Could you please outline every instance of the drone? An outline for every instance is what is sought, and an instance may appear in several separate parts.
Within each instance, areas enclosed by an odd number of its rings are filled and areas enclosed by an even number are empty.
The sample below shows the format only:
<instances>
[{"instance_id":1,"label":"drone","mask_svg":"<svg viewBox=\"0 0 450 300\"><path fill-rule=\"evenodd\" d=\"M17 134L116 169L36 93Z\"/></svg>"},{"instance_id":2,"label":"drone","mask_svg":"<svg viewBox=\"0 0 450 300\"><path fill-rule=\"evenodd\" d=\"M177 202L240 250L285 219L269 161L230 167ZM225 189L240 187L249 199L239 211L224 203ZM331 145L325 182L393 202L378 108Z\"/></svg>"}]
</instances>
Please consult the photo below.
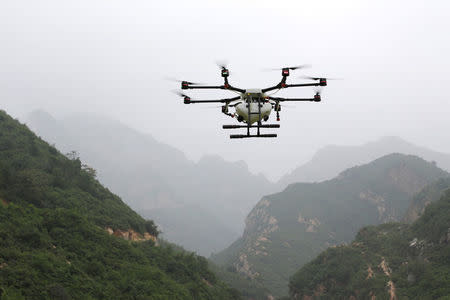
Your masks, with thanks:
<instances>
[{"instance_id":1,"label":"drone","mask_svg":"<svg viewBox=\"0 0 450 300\"><path fill-rule=\"evenodd\" d=\"M218 65L221 69L221 75L224 80L224 84L216 86L203 85L199 83L185 81L181 81L181 90L196 89L220 89L238 93L237 97L211 100L197 100L192 98L181 92L177 92L178 95L184 98L184 104L209 103L222 103L222 113L236 120L244 125L223 125L222 129L232 129L247 128L246 134L231 134L230 139L249 138L276 138L277 134L270 133L262 134L260 128L280 128L280 124L262 124L268 121L272 110L276 111L276 120L280 121L281 102L321 102L321 97L320 90L317 90L315 94L312 98L292 98L272 97L273 94L285 88L314 86L321 87L327 86L327 78L321 77L302 77L314 81L310 83L288 84L286 81L291 71L304 68L308 65L303 65L291 67L285 67L271 70L281 70L282 79L278 84L262 89L243 89L232 86L229 82L228 78L230 74L229 69L224 65ZM251 134L251 128L256 128L256 134ZM234 113L229 112L230 107L235 109ZM271 90L276 92L268 94Z\"/></svg>"}]
</instances>

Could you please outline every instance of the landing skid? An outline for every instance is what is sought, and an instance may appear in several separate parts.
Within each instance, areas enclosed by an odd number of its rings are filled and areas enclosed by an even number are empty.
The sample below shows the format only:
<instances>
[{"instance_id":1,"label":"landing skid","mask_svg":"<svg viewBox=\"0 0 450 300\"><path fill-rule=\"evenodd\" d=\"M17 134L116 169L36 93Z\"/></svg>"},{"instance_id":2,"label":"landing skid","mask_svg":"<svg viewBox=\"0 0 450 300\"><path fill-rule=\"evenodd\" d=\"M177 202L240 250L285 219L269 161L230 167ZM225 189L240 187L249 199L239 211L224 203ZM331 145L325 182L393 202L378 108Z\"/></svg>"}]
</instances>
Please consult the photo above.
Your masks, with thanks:
<instances>
[{"instance_id":1,"label":"landing skid","mask_svg":"<svg viewBox=\"0 0 450 300\"><path fill-rule=\"evenodd\" d=\"M229 129L246 128L266 128L280 128L280 124L264 124L262 125L253 125L249 126L245 125L223 125L223 129Z\"/></svg>"},{"instance_id":2,"label":"landing skid","mask_svg":"<svg viewBox=\"0 0 450 300\"><path fill-rule=\"evenodd\" d=\"M267 124L261 125L263 124L260 124L256 125L250 125L252 126L244 125L223 125L223 129L232 129L247 128L248 130L246 135L244 134L234 134L230 135L230 139L245 138L254 138L252 137L259 138L276 138L278 134L261 134L259 131L260 128L280 128L280 124ZM257 128L257 134L250 134L249 129L252 128Z\"/></svg>"},{"instance_id":3,"label":"landing skid","mask_svg":"<svg viewBox=\"0 0 450 300\"><path fill-rule=\"evenodd\" d=\"M277 136L277 134L267 134L251 135L253 134L247 135L243 135L237 134L235 135L230 135L230 139L243 138L250 138L254 137L267 138L276 138Z\"/></svg>"}]
</instances>

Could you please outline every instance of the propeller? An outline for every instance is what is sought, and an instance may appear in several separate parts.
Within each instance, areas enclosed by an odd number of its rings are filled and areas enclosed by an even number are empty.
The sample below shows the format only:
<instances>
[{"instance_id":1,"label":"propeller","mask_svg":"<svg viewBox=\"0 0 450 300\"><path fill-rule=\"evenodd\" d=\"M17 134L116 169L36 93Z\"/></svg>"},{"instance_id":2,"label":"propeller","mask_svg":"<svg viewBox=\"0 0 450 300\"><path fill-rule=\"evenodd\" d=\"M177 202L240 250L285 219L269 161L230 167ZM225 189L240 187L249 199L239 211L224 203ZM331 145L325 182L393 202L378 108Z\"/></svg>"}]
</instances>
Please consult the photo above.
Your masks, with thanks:
<instances>
[{"instance_id":1,"label":"propeller","mask_svg":"<svg viewBox=\"0 0 450 300\"><path fill-rule=\"evenodd\" d=\"M314 89L314 91L316 95L321 95L321 94L323 90L323 89L318 87Z\"/></svg>"},{"instance_id":2,"label":"propeller","mask_svg":"<svg viewBox=\"0 0 450 300\"><path fill-rule=\"evenodd\" d=\"M226 61L222 61L218 60L215 62L218 67L219 67L223 70L227 69L227 67L228 63Z\"/></svg>"},{"instance_id":3,"label":"propeller","mask_svg":"<svg viewBox=\"0 0 450 300\"><path fill-rule=\"evenodd\" d=\"M273 71L286 69L293 70L308 68L312 67L310 66L312 65L306 64L302 65L288 67L276 68L263 69L266 71Z\"/></svg>"},{"instance_id":4,"label":"propeller","mask_svg":"<svg viewBox=\"0 0 450 300\"><path fill-rule=\"evenodd\" d=\"M187 98L185 97L190 98L189 96L179 91L171 91L181 97L185 98Z\"/></svg>"},{"instance_id":5,"label":"propeller","mask_svg":"<svg viewBox=\"0 0 450 300\"><path fill-rule=\"evenodd\" d=\"M316 88L315 90L314 101L316 102L320 102L321 100L321 96L322 88Z\"/></svg>"},{"instance_id":6,"label":"propeller","mask_svg":"<svg viewBox=\"0 0 450 300\"><path fill-rule=\"evenodd\" d=\"M179 80L175 78L169 77L167 77L164 79L175 82L183 83L183 82L188 84L189 85L201 85L205 83L191 82L187 81Z\"/></svg>"}]
</instances>

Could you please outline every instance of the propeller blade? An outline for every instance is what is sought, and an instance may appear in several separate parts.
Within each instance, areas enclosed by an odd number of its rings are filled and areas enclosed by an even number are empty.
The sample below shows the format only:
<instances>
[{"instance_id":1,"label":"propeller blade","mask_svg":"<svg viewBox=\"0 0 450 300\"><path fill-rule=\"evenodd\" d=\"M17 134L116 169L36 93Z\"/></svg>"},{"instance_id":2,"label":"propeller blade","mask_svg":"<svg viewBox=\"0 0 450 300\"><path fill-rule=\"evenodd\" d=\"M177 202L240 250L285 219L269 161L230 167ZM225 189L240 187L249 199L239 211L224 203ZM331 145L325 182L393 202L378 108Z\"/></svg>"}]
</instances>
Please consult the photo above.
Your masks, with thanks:
<instances>
[{"instance_id":1,"label":"propeller blade","mask_svg":"<svg viewBox=\"0 0 450 300\"><path fill-rule=\"evenodd\" d=\"M201 85L205 83L191 82L187 81L179 80L175 78L170 77L166 77L165 79L170 81L182 83L183 82L185 82L190 85Z\"/></svg>"},{"instance_id":2,"label":"propeller blade","mask_svg":"<svg viewBox=\"0 0 450 300\"><path fill-rule=\"evenodd\" d=\"M288 69L293 70L302 69L311 67L311 65L307 64L303 64L305 65L300 65L291 67L287 67Z\"/></svg>"},{"instance_id":3,"label":"propeller blade","mask_svg":"<svg viewBox=\"0 0 450 300\"><path fill-rule=\"evenodd\" d=\"M302 65L287 67L277 68L273 68L263 69L266 71L274 71L286 69L293 70L308 68L312 67L310 66L312 65L306 64Z\"/></svg>"},{"instance_id":4,"label":"propeller blade","mask_svg":"<svg viewBox=\"0 0 450 300\"><path fill-rule=\"evenodd\" d=\"M222 69L227 69L228 62L223 60L216 60L216 65Z\"/></svg>"},{"instance_id":5,"label":"propeller blade","mask_svg":"<svg viewBox=\"0 0 450 300\"><path fill-rule=\"evenodd\" d=\"M321 88L315 88L314 90L315 94L321 95L323 89Z\"/></svg>"},{"instance_id":6,"label":"propeller blade","mask_svg":"<svg viewBox=\"0 0 450 300\"><path fill-rule=\"evenodd\" d=\"M178 95L179 96L185 98L183 97L188 97L188 98L190 97L185 94L179 91L171 91L174 93Z\"/></svg>"}]
</instances>

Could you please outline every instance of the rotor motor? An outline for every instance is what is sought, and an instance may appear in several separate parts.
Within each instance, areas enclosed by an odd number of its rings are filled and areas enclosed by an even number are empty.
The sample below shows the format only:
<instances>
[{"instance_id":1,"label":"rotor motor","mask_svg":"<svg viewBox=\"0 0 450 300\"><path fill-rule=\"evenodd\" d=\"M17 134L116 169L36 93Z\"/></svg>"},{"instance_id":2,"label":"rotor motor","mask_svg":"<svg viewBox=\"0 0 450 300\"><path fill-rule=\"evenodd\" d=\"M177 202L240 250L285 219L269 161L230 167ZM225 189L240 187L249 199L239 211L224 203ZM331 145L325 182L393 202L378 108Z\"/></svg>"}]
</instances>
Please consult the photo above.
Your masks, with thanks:
<instances>
[{"instance_id":1,"label":"rotor motor","mask_svg":"<svg viewBox=\"0 0 450 300\"><path fill-rule=\"evenodd\" d=\"M227 78L229 75L229 70L225 68L222 68L221 75L222 77Z\"/></svg>"}]
</instances>

